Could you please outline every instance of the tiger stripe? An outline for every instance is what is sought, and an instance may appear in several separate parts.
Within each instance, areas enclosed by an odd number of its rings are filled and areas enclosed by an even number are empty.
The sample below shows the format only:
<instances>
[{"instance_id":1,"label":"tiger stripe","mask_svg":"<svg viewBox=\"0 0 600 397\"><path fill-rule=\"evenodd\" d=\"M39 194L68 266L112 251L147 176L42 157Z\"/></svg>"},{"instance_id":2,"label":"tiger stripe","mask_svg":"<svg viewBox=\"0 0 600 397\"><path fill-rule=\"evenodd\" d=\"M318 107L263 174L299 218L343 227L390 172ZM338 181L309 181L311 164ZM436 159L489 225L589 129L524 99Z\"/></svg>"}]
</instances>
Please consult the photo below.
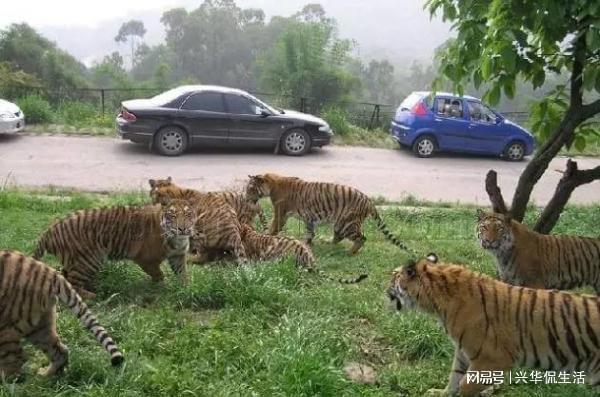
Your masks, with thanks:
<instances>
[{"instance_id":1,"label":"tiger stripe","mask_svg":"<svg viewBox=\"0 0 600 397\"><path fill-rule=\"evenodd\" d=\"M516 285L543 288L570 289L579 287L592 286L600 295L600 239L572 236L545 235L534 232L524 225L501 214L478 211L477 237L481 246L495 257L497 269L501 280Z\"/></svg>"},{"instance_id":2,"label":"tiger stripe","mask_svg":"<svg viewBox=\"0 0 600 397\"><path fill-rule=\"evenodd\" d=\"M366 238L362 232L362 226L365 219L369 217L375 219L377 227L390 242L402 249L412 253L408 247L392 234L379 214L374 204L367 195L352 187L333 183L321 182L310 182L294 177L287 177L269 173L267 174L250 176L246 188L246 195L252 200L257 200L262 197L269 196L274 207L274 216L269 233L275 235L279 233L285 225L289 216L294 216L305 222L307 234L305 239L308 244L312 243L315 233L315 227L318 222L328 222L333 223L334 234L333 243L337 243L344 239L348 239L354 243L348 252L352 255L357 253L365 243Z\"/></svg>"},{"instance_id":3,"label":"tiger stripe","mask_svg":"<svg viewBox=\"0 0 600 397\"><path fill-rule=\"evenodd\" d=\"M600 384L600 298L561 291L514 286L471 271L460 265L440 263L430 258L411 263L394 271L391 284L387 292L391 299L397 302L397 307L415 307L438 318L442 323L448 335L455 343L455 358L447 389L448 394L477 395L489 385L469 382L462 376L466 371L506 371L517 367L558 371L584 371L587 383Z\"/></svg>"},{"instance_id":4,"label":"tiger stripe","mask_svg":"<svg viewBox=\"0 0 600 397\"><path fill-rule=\"evenodd\" d=\"M68 349L61 342L56 330L56 299L66 305L110 356L112 365L120 365L124 360L123 355L104 327L99 322L68 281L54 269L41 262L15 251L0 250L0 333L0 379L18 374L26 360L19 343L24 338L46 353L52 363L44 373L51 376L62 370L68 362Z\"/></svg>"}]
</instances>

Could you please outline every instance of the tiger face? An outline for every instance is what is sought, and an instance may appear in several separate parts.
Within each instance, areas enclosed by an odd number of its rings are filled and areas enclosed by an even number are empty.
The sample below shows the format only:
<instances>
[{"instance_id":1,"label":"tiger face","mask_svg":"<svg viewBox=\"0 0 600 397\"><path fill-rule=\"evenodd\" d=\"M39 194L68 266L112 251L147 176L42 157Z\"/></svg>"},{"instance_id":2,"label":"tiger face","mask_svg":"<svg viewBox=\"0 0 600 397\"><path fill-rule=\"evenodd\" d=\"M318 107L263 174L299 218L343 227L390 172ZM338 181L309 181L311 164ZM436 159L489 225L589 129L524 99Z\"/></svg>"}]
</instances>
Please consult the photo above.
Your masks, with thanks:
<instances>
[{"instance_id":1,"label":"tiger face","mask_svg":"<svg viewBox=\"0 0 600 397\"><path fill-rule=\"evenodd\" d=\"M153 203L160 203L162 199L164 202L164 197L160 193L161 188L165 188L172 185L172 179L170 176L165 179L149 179L149 184L151 188L149 193Z\"/></svg>"},{"instance_id":2,"label":"tiger face","mask_svg":"<svg viewBox=\"0 0 600 397\"><path fill-rule=\"evenodd\" d=\"M195 231L195 225L197 218L195 209L186 200L170 200L169 202L161 205L161 218L160 222L163 233L167 238L170 238L178 236L183 237L188 237L193 235Z\"/></svg>"},{"instance_id":3,"label":"tiger face","mask_svg":"<svg viewBox=\"0 0 600 397\"><path fill-rule=\"evenodd\" d=\"M437 255L431 252L427 257L417 262L410 260L405 266L394 269L392 273L392 280L387 292L390 301L396 305L396 309L400 310L404 307L411 309L418 305L422 307L428 305L427 298L429 294L423 292L422 274L427 271L427 266L435 265L438 261Z\"/></svg>"},{"instance_id":4,"label":"tiger face","mask_svg":"<svg viewBox=\"0 0 600 397\"><path fill-rule=\"evenodd\" d=\"M254 201L266 196L270 196L270 188L268 183L263 175L248 175L249 180L246 186L246 195L249 200Z\"/></svg>"},{"instance_id":5,"label":"tiger face","mask_svg":"<svg viewBox=\"0 0 600 397\"><path fill-rule=\"evenodd\" d=\"M489 250L503 250L512 246L514 239L511 228L511 219L508 215L504 215L496 213L486 213L478 209L477 236L482 248Z\"/></svg>"}]
</instances>

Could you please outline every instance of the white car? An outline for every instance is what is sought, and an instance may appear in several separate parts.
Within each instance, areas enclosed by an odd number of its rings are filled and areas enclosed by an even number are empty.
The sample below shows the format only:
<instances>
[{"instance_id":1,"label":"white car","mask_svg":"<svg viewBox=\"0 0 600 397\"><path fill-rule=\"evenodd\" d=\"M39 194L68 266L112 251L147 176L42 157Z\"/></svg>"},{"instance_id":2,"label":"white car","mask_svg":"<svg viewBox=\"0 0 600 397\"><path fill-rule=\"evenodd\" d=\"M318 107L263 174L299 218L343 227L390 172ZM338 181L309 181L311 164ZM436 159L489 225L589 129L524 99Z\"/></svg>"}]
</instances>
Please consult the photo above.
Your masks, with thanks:
<instances>
[{"instance_id":1,"label":"white car","mask_svg":"<svg viewBox=\"0 0 600 397\"><path fill-rule=\"evenodd\" d=\"M0 134L5 133L15 133L19 132L23 130L25 126L25 116L19 107L15 104L2 99L0 99Z\"/></svg>"}]
</instances>

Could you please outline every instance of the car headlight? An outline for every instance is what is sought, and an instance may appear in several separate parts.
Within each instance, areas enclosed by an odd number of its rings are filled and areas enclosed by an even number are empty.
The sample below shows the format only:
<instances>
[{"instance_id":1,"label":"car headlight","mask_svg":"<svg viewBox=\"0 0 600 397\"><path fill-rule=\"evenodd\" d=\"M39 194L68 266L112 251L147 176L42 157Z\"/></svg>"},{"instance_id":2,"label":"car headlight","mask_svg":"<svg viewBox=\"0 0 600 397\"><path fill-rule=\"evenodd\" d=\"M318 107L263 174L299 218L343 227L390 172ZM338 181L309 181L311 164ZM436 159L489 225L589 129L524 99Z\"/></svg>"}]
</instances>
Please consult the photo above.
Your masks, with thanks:
<instances>
[{"instance_id":1,"label":"car headlight","mask_svg":"<svg viewBox=\"0 0 600 397\"><path fill-rule=\"evenodd\" d=\"M327 133L329 134L333 134L333 132L329 125L325 124L327 125L323 125L319 126L318 130L321 132Z\"/></svg>"}]
</instances>

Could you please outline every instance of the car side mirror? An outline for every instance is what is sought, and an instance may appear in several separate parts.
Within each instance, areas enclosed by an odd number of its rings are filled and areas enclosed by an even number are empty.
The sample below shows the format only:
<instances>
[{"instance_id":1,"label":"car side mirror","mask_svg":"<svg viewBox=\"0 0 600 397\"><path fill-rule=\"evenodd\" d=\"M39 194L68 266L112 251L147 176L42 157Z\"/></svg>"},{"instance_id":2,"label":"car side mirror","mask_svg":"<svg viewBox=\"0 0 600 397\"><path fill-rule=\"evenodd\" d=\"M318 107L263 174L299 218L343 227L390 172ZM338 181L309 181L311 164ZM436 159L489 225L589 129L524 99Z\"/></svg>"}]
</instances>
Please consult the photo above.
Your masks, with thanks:
<instances>
[{"instance_id":1,"label":"car side mirror","mask_svg":"<svg viewBox=\"0 0 600 397\"><path fill-rule=\"evenodd\" d=\"M264 118L265 117L267 117L271 115L271 113L265 109L261 109L259 115Z\"/></svg>"},{"instance_id":2,"label":"car side mirror","mask_svg":"<svg viewBox=\"0 0 600 397\"><path fill-rule=\"evenodd\" d=\"M495 122L496 124L500 124L503 120L503 118L499 116L496 116Z\"/></svg>"}]
</instances>

